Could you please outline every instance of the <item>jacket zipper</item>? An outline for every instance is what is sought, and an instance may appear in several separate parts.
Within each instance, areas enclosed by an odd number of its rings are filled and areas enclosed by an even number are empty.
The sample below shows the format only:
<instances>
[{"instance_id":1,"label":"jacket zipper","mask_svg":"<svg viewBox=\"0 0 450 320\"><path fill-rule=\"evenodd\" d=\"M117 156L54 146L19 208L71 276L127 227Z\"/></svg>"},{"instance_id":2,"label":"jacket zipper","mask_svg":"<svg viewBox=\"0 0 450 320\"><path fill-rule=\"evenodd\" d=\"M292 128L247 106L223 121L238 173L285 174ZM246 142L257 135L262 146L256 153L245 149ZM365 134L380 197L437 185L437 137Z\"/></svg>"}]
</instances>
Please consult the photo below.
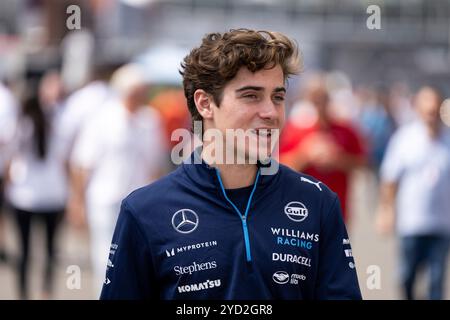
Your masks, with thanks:
<instances>
[{"instance_id":1,"label":"jacket zipper","mask_svg":"<svg viewBox=\"0 0 450 320\"><path fill-rule=\"evenodd\" d=\"M241 219L244 237L244 240L246 252L246 258L247 262L251 262L252 260L250 244L249 237L247 221L248 213L253 196L260 176L260 171L258 170L252 191L247 202L246 210L244 214L242 214L232 201L227 196L221 179L219 169L215 168L219 183L223 194L225 198L234 209Z\"/></svg>"}]
</instances>

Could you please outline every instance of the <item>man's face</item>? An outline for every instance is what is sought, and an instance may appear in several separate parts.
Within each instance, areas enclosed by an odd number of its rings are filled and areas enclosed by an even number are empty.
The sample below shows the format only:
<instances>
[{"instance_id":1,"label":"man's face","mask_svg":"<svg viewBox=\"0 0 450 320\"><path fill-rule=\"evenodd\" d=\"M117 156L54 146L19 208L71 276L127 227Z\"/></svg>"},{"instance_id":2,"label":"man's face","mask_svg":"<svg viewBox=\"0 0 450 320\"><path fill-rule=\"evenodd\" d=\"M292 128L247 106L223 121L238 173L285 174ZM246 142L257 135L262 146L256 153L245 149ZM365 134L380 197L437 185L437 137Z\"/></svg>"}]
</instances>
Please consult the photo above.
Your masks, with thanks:
<instances>
[{"instance_id":1,"label":"man's face","mask_svg":"<svg viewBox=\"0 0 450 320\"><path fill-rule=\"evenodd\" d=\"M437 93L429 88L425 88L420 90L416 97L415 103L418 113L422 120L427 126L434 127L438 125L440 121L440 116L439 112L440 108L440 99Z\"/></svg>"},{"instance_id":2,"label":"man's face","mask_svg":"<svg viewBox=\"0 0 450 320\"><path fill-rule=\"evenodd\" d=\"M140 84L131 89L127 97L128 103L130 108L134 111L138 110L141 107L147 104L148 102L148 92L149 88L148 85L144 84Z\"/></svg>"},{"instance_id":3,"label":"man's face","mask_svg":"<svg viewBox=\"0 0 450 320\"><path fill-rule=\"evenodd\" d=\"M271 134L269 130L280 130L284 124L285 116L285 96L286 90L284 86L284 78L282 68L278 65L271 69L264 69L253 73L245 67L241 68L236 75L224 88L221 102L219 107L213 103L213 118L205 126L205 130L212 127L220 130L226 138L226 129L242 129L248 133L245 143L240 146L234 138L234 145L232 148L230 139L226 139L225 143L227 152L232 151L248 158L256 159L258 154L259 146L264 146L268 149L266 154L270 156L271 150L270 146L276 144L277 135Z\"/></svg>"}]
</instances>

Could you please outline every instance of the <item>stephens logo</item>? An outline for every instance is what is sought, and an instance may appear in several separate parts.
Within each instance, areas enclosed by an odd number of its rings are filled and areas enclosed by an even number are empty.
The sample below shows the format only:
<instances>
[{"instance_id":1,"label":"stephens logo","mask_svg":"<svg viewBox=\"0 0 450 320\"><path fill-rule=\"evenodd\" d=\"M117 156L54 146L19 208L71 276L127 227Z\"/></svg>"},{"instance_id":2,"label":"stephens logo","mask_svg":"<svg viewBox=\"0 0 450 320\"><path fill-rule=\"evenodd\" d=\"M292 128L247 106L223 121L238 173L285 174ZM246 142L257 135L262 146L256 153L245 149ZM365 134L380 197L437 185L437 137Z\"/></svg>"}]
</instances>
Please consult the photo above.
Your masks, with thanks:
<instances>
[{"instance_id":1,"label":"stephens logo","mask_svg":"<svg viewBox=\"0 0 450 320\"><path fill-rule=\"evenodd\" d=\"M291 201L293 202L290 202L285 206L284 211L288 218L296 222L301 222L305 220L307 218L308 214L308 210L304 204L300 202L295 201Z\"/></svg>"},{"instance_id":2,"label":"stephens logo","mask_svg":"<svg viewBox=\"0 0 450 320\"><path fill-rule=\"evenodd\" d=\"M197 264L199 263L194 262L190 265L186 266L176 266L175 265L174 270L177 276L184 275L182 274L187 274L191 275L196 272L213 269L217 268L217 264L216 261L210 261L212 262L208 262Z\"/></svg>"}]
</instances>

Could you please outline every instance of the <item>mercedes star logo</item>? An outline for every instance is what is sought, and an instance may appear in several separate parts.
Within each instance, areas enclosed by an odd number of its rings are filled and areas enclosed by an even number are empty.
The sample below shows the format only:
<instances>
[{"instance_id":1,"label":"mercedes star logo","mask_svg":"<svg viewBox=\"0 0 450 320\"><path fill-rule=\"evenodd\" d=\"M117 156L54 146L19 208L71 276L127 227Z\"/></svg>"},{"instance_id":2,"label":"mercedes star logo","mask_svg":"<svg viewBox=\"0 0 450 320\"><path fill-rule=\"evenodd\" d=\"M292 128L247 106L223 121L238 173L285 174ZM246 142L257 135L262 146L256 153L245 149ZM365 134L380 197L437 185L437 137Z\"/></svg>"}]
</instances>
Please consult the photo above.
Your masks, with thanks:
<instances>
[{"instance_id":1,"label":"mercedes star logo","mask_svg":"<svg viewBox=\"0 0 450 320\"><path fill-rule=\"evenodd\" d=\"M172 225L175 230L180 233L187 234L192 232L197 228L199 221L198 215L192 210L188 209L181 209L174 213L173 217L172 218Z\"/></svg>"}]
</instances>

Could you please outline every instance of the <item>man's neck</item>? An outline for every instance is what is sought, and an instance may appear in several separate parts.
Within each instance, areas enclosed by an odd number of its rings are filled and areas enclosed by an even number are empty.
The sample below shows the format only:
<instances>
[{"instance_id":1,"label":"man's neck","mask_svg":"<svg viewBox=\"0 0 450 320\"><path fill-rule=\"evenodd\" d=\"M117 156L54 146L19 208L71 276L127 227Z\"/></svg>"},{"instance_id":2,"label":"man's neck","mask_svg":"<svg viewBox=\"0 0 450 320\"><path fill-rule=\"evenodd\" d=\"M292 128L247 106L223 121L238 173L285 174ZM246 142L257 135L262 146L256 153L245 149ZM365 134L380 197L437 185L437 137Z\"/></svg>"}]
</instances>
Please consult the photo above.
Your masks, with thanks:
<instances>
[{"instance_id":1,"label":"man's neck","mask_svg":"<svg viewBox=\"0 0 450 320\"><path fill-rule=\"evenodd\" d=\"M326 114L319 114L317 123L320 129L325 130L326 130L330 127L331 123L331 121L328 115Z\"/></svg>"},{"instance_id":2,"label":"man's neck","mask_svg":"<svg viewBox=\"0 0 450 320\"><path fill-rule=\"evenodd\" d=\"M256 164L220 164L214 163L214 161L207 156L207 154L202 151L201 157L205 162L219 170L222 182L225 189L233 189L245 187L249 186L253 184L256 178L257 168Z\"/></svg>"},{"instance_id":3,"label":"man's neck","mask_svg":"<svg viewBox=\"0 0 450 320\"><path fill-rule=\"evenodd\" d=\"M439 136L440 130L441 129L439 124L434 124L436 125L427 125L427 131L429 135L429 137L433 140L437 138Z\"/></svg>"},{"instance_id":4,"label":"man's neck","mask_svg":"<svg viewBox=\"0 0 450 320\"><path fill-rule=\"evenodd\" d=\"M132 115L136 113L139 108L140 107L138 107L129 101L128 101L125 99L121 101L123 103L121 103L123 107L127 112L128 115Z\"/></svg>"}]
</instances>

